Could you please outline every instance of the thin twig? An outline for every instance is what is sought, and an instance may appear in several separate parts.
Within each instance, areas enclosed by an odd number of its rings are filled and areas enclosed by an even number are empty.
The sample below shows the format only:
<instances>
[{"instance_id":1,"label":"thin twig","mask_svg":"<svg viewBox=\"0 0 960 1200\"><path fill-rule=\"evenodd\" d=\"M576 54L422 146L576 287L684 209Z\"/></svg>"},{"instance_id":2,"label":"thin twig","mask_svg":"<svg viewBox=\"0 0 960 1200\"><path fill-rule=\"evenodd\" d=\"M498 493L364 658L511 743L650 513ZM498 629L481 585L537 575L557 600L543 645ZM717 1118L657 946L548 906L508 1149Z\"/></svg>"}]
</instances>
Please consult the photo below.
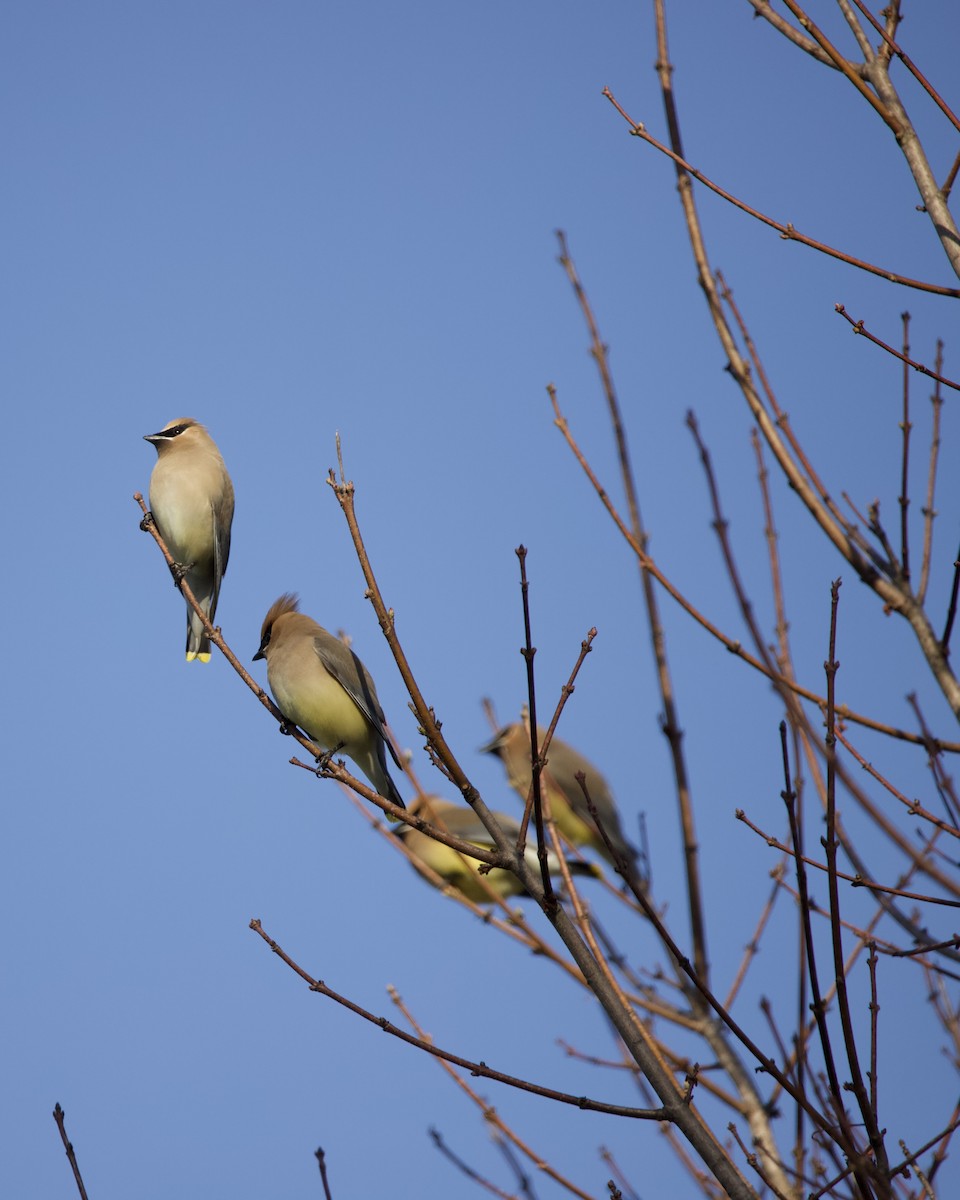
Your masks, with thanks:
<instances>
[{"instance_id":1,"label":"thin twig","mask_svg":"<svg viewBox=\"0 0 960 1200\"><path fill-rule=\"evenodd\" d=\"M87 1194L81 1176L72 1142L68 1139L65 1127L65 1113L58 1101L52 1114L57 1125L75 1180L81 1200L87 1200Z\"/></svg>"},{"instance_id":2,"label":"thin twig","mask_svg":"<svg viewBox=\"0 0 960 1200\"><path fill-rule=\"evenodd\" d=\"M719 269L715 274L720 296L730 309L777 426L781 430L797 462L824 505L846 532L848 537L858 545L862 552L870 556L874 553L873 548L856 527L846 519L827 489L796 435L787 413L781 408L744 317L735 301L733 292ZM759 445L759 434L755 425L752 435ZM765 468L761 473L761 482L766 476Z\"/></svg>"},{"instance_id":3,"label":"thin twig","mask_svg":"<svg viewBox=\"0 0 960 1200\"><path fill-rule=\"evenodd\" d=\"M547 388L554 409L555 423L614 523L644 568L691 618L735 656L779 686L785 687L798 696L823 708L826 702L824 697L770 668L744 648L740 641L727 635L696 608L665 574L628 528L570 430L569 424L559 407L556 390L552 385ZM922 745L924 740L916 734L881 722L843 706L837 706L837 716L895 739ZM960 753L960 743L940 740L940 749L950 753Z\"/></svg>"},{"instance_id":4,"label":"thin twig","mask_svg":"<svg viewBox=\"0 0 960 1200\"><path fill-rule=\"evenodd\" d=\"M809 898L803 849L796 809L796 793L792 787L790 764L786 735L786 722L780 721L780 734L784 776L784 788L781 794L789 820L804 933L808 977L812 996L811 1008L818 1028L822 1053L830 1084L831 1103L838 1125L839 1140L846 1156L857 1157L859 1151L844 1107L821 990L810 914L812 910Z\"/></svg>"},{"instance_id":5,"label":"thin twig","mask_svg":"<svg viewBox=\"0 0 960 1200\"><path fill-rule=\"evenodd\" d=\"M939 795L949 818L955 826L960 826L960 804L953 781L944 768L940 755L931 738L930 731L915 693L908 693L907 700L914 712L922 735L925 740L930 770Z\"/></svg>"},{"instance_id":6,"label":"thin twig","mask_svg":"<svg viewBox=\"0 0 960 1200\"><path fill-rule=\"evenodd\" d=\"M834 307L836 312L844 318L850 325L854 334L862 336L911 368L954 390L960 390L960 383L953 381L930 369L924 365L910 358L907 353L898 351L893 347L866 329L863 320L854 320L847 312L844 305L837 302Z\"/></svg>"},{"instance_id":7,"label":"thin twig","mask_svg":"<svg viewBox=\"0 0 960 1200\"><path fill-rule=\"evenodd\" d=\"M584 1110L595 1111L637 1119L664 1120L666 1109L640 1109L610 1104L554 1090L489 1068L485 1063L468 1060L415 1037L398 1028L385 1018L377 1016L330 988L322 981L313 978L289 956L263 928L259 919L252 919L248 926L261 937L281 960L306 982L311 990L332 1000L393 1036L407 1043L466 1070L474 1075L493 1080L515 1088Z\"/></svg>"},{"instance_id":8,"label":"thin twig","mask_svg":"<svg viewBox=\"0 0 960 1200\"><path fill-rule=\"evenodd\" d=\"M325 1154L322 1147L318 1147L315 1152L315 1156L317 1160L323 1188L325 1200L332 1200L332 1194L329 1186L326 1167Z\"/></svg>"},{"instance_id":9,"label":"thin twig","mask_svg":"<svg viewBox=\"0 0 960 1200\"><path fill-rule=\"evenodd\" d=\"M872 892L891 895L918 903L926 903L960 909L960 902L925 894L906 891L899 887L885 885L859 874L852 875L836 869L836 878L849 883L853 886L867 888ZM794 861L798 861L795 851L773 835L766 833L753 822L742 809L737 808L734 816L759 836L763 838L770 848L789 854ZM827 863L822 863L805 855L801 855L803 864L828 874L830 869Z\"/></svg>"},{"instance_id":10,"label":"thin twig","mask_svg":"<svg viewBox=\"0 0 960 1200\"><path fill-rule=\"evenodd\" d=\"M923 553L919 585L917 591L918 604L924 604L930 576L931 559L934 521L937 514L934 505L935 488L940 446L940 426L943 403L940 384L937 380L931 397L932 411L931 438L926 498L922 512L924 523ZM938 339L936 350L935 367L938 374L942 372L943 360L943 341Z\"/></svg>"},{"instance_id":11,"label":"thin twig","mask_svg":"<svg viewBox=\"0 0 960 1200\"><path fill-rule=\"evenodd\" d=\"M827 794L825 847L830 903L830 920L838 1009L852 1089L862 1116L876 1165L883 1174L889 1166L883 1136L864 1084L854 1030L844 967L839 892L837 873L835 734L836 717L834 703L836 680L839 664L836 657L837 620L841 579L832 583L828 656L825 665L828 701L825 742L826 748Z\"/></svg>"},{"instance_id":12,"label":"thin twig","mask_svg":"<svg viewBox=\"0 0 960 1200\"><path fill-rule=\"evenodd\" d=\"M889 51L899 59L936 104L958 132L960 132L960 120L909 57L876 19L861 0L852 0L857 7L883 39Z\"/></svg>"},{"instance_id":13,"label":"thin twig","mask_svg":"<svg viewBox=\"0 0 960 1200\"><path fill-rule=\"evenodd\" d=\"M923 806L918 799L910 799L900 791L869 762L863 757L839 728L836 732L837 739L868 774L905 806L911 815L915 815L932 824L946 834L955 838L960 838L960 828L938 817Z\"/></svg>"},{"instance_id":14,"label":"thin twig","mask_svg":"<svg viewBox=\"0 0 960 1200\"><path fill-rule=\"evenodd\" d=\"M604 88L602 93L612 104L631 128L631 133L669 158L680 168L730 204L771 228L776 229L784 240L795 241L854 267L882 278L889 282L945 297L960 298L960 289L930 283L903 276L871 263L857 258L801 233L790 223L782 223L766 215L739 199L706 176L680 154L675 152L647 132L643 124L635 121L625 111L608 88Z\"/></svg>"},{"instance_id":15,"label":"thin twig","mask_svg":"<svg viewBox=\"0 0 960 1200\"><path fill-rule=\"evenodd\" d=\"M887 125L896 137L902 132L900 122L882 101L866 84L852 64L844 57L795 0L783 0L784 4L796 18L803 29L812 37L840 71Z\"/></svg>"},{"instance_id":16,"label":"thin twig","mask_svg":"<svg viewBox=\"0 0 960 1200\"><path fill-rule=\"evenodd\" d=\"M908 484L909 448L911 428L909 409L909 371L908 366L909 348L909 331L910 313L904 312L901 317L903 325L903 375L902 386L903 390L902 445L901 483L899 502L901 519L901 552L900 557L904 582L910 581L908 522L909 494Z\"/></svg>"},{"instance_id":17,"label":"thin twig","mask_svg":"<svg viewBox=\"0 0 960 1200\"><path fill-rule=\"evenodd\" d=\"M751 963L759 952L762 935L772 915L774 906L780 890L780 882L784 868L783 859L771 872L774 882L767 900L762 910L752 937L746 946L743 957L730 989L723 1003L725 1008L731 1009Z\"/></svg>"},{"instance_id":18,"label":"thin twig","mask_svg":"<svg viewBox=\"0 0 960 1200\"><path fill-rule=\"evenodd\" d=\"M516 1198L494 1184L487 1178L471 1167L446 1144L441 1134L435 1127L431 1127L428 1131L430 1137L438 1151L462 1173L466 1178L491 1194L499 1197L503 1200L516 1200Z\"/></svg>"},{"instance_id":19,"label":"thin twig","mask_svg":"<svg viewBox=\"0 0 960 1200\"><path fill-rule=\"evenodd\" d=\"M666 635L660 615L657 597L645 558L648 540L642 517L620 404L609 365L609 357L589 300L569 251L565 235L558 230L561 263L573 288L590 336L590 351L598 369L616 446L621 480L626 498L633 542L644 552L638 559L649 632L663 709L661 729L669 745L683 841L685 877L694 961L699 975L706 981L709 968L706 925L695 818L675 693L667 654ZM556 393L548 389L556 413Z\"/></svg>"},{"instance_id":20,"label":"thin twig","mask_svg":"<svg viewBox=\"0 0 960 1200\"><path fill-rule=\"evenodd\" d=\"M498 1113L448 1062L441 1058L440 1064L450 1077L478 1109L489 1126L515 1147L545 1175L582 1200L593 1200L540 1155L535 1152ZM433 1045L433 1038L425 1031L406 1005L396 988L388 986L388 993L393 1003L403 1015L418 1038L428 1045Z\"/></svg>"},{"instance_id":21,"label":"thin twig","mask_svg":"<svg viewBox=\"0 0 960 1200\"><path fill-rule=\"evenodd\" d=\"M542 760L538 741L534 661L536 650L532 643L531 623L529 601L529 585L526 573L526 548L521 544L516 551L520 566L522 603L524 627L524 645L521 651L525 664L530 717L529 730L531 745L531 794L537 841L537 852L544 894L544 903L549 908L554 908L557 903L550 876L544 828L543 803L541 784ZM527 818L526 810L518 839L517 853L522 856L523 852Z\"/></svg>"},{"instance_id":22,"label":"thin twig","mask_svg":"<svg viewBox=\"0 0 960 1200\"><path fill-rule=\"evenodd\" d=\"M949 655L950 642L958 605L958 594L960 594L960 551L959 549L954 564L954 572L949 603L945 620L944 629L940 642L944 655Z\"/></svg>"}]
</instances>

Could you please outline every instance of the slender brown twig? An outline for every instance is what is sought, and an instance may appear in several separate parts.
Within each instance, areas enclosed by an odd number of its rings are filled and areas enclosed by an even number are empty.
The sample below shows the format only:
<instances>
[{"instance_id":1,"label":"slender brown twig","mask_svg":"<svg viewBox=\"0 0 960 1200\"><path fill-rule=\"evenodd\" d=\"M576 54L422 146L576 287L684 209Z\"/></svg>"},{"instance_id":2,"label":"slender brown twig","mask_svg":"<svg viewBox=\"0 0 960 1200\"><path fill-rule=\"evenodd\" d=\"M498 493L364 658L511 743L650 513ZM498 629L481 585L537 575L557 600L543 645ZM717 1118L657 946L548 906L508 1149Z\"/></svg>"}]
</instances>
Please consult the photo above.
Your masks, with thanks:
<instances>
[{"instance_id":1,"label":"slender brown twig","mask_svg":"<svg viewBox=\"0 0 960 1200\"><path fill-rule=\"evenodd\" d=\"M790 1197L777 1187L762 1166L759 1156L747 1149L734 1122L729 1122L727 1127L744 1156L746 1162L757 1174L766 1187L768 1187L779 1200L790 1200Z\"/></svg>"},{"instance_id":2,"label":"slender brown twig","mask_svg":"<svg viewBox=\"0 0 960 1200\"><path fill-rule=\"evenodd\" d=\"M916 695L912 692L907 695L907 700L914 712L922 735L925 739L928 756L928 763L936 788L949 818L955 826L960 826L960 804L953 781L945 769L939 752L930 738L930 731Z\"/></svg>"},{"instance_id":3,"label":"slender brown twig","mask_svg":"<svg viewBox=\"0 0 960 1200\"><path fill-rule=\"evenodd\" d=\"M543 801L541 783L542 759L538 742L534 661L536 649L533 645L529 601L529 584L526 573L526 548L521 544L516 551L520 566L522 603L524 627L524 645L521 651L525 664L529 710L530 714L529 729L531 748L531 799L533 812L537 839L537 852L544 894L544 903L549 908L554 908L557 903L550 876L544 828ZM525 811L518 839L517 853L522 856L528 815Z\"/></svg>"},{"instance_id":4,"label":"slender brown twig","mask_svg":"<svg viewBox=\"0 0 960 1200\"><path fill-rule=\"evenodd\" d=\"M903 414L901 426L902 438L901 485L899 500L901 521L901 550L900 557L904 582L910 582L908 524L909 492L908 483L910 434L912 429L909 410L909 371L908 366L909 348L909 331L910 313L904 312L901 317L903 325L903 341L902 345L903 369L902 389L903 393Z\"/></svg>"},{"instance_id":5,"label":"slender brown twig","mask_svg":"<svg viewBox=\"0 0 960 1200\"><path fill-rule=\"evenodd\" d=\"M915 815L932 824L949 836L960 838L960 829L954 824L943 820L921 805L918 799L910 799L900 791L868 761L860 753L839 727L836 732L837 739L866 772L907 808L911 815Z\"/></svg>"},{"instance_id":6,"label":"slender brown twig","mask_svg":"<svg viewBox=\"0 0 960 1200\"><path fill-rule=\"evenodd\" d=\"M762 362L744 317L735 301L733 293L722 272L718 270L715 274L720 296L731 312L776 424L783 434L797 462L825 506L839 524L844 528L851 540L856 542L862 552L870 556L874 553L873 548L856 527L845 518L809 458L794 431L788 415L781 407ZM751 434L758 448L758 459L760 445L759 432L755 425ZM766 470L763 466L760 473L762 490L766 491Z\"/></svg>"},{"instance_id":7,"label":"slender brown twig","mask_svg":"<svg viewBox=\"0 0 960 1200\"><path fill-rule=\"evenodd\" d=\"M496 1185L469 1165L446 1144L441 1134L435 1127L431 1127L428 1132L430 1137L438 1151L463 1175L469 1180L491 1194L499 1197L503 1200L516 1200L510 1194Z\"/></svg>"},{"instance_id":8,"label":"slender brown twig","mask_svg":"<svg viewBox=\"0 0 960 1200\"><path fill-rule=\"evenodd\" d=\"M958 594L960 594L960 550L958 550L954 565L954 572L949 603L945 620L944 629L940 642L944 655L949 654L951 636L958 605Z\"/></svg>"},{"instance_id":9,"label":"slender brown twig","mask_svg":"<svg viewBox=\"0 0 960 1200\"><path fill-rule=\"evenodd\" d=\"M632 134L672 160L682 170L733 206L778 232L784 240L795 241L856 268L883 278L889 282L945 297L960 298L960 289L929 283L900 275L887 269L857 258L801 233L792 223L782 223L764 214L724 189L695 167L681 154L672 150L649 133L642 123L634 121L618 102L608 87L602 92L629 125Z\"/></svg>"},{"instance_id":10,"label":"slender brown twig","mask_svg":"<svg viewBox=\"0 0 960 1200\"><path fill-rule=\"evenodd\" d=\"M326 1166L325 1153L322 1147L318 1147L315 1152L315 1156L317 1160L323 1188L325 1200L332 1200L332 1194L329 1185Z\"/></svg>"},{"instance_id":11,"label":"slender brown twig","mask_svg":"<svg viewBox=\"0 0 960 1200\"><path fill-rule=\"evenodd\" d=\"M68 1139L65 1127L65 1113L58 1101L52 1114L57 1125L65 1150L66 1155L71 1167L81 1200L87 1200L87 1193L84 1186L72 1142Z\"/></svg>"},{"instance_id":12,"label":"slender brown twig","mask_svg":"<svg viewBox=\"0 0 960 1200\"><path fill-rule=\"evenodd\" d=\"M837 1123L838 1139L846 1156L854 1158L859 1157L859 1150L844 1107L829 1029L827 1024L825 1003L822 995L812 925L810 919L811 907L805 867L806 863L797 817L796 794L792 786L789 755L786 737L786 722L779 723L784 776L784 788L781 795L785 805L790 828L806 950L807 974L811 989L812 999L811 1007L819 1034L820 1045L830 1085L831 1104Z\"/></svg>"},{"instance_id":13,"label":"slender brown twig","mask_svg":"<svg viewBox=\"0 0 960 1200\"><path fill-rule=\"evenodd\" d=\"M960 384L943 376L937 372L910 358L906 352L899 351L866 329L863 320L854 320L847 312L843 304L837 303L834 307L836 312L844 318L850 325L854 334L862 336L914 370L927 376L944 386L949 387L955 390L960 390Z\"/></svg>"},{"instance_id":14,"label":"slender brown twig","mask_svg":"<svg viewBox=\"0 0 960 1200\"><path fill-rule=\"evenodd\" d=\"M835 868L834 872L837 878L849 883L853 886L867 888L872 892L890 895L918 903L925 903L960 909L960 901L907 891L898 886L883 885L876 881L858 874L850 874ZM793 860L798 861L795 851L771 834L766 833L755 824L742 809L736 809L734 816L764 840L770 848L789 854ZM828 863L822 863L804 854L801 859L805 865L829 875L831 869Z\"/></svg>"},{"instance_id":15,"label":"slender brown twig","mask_svg":"<svg viewBox=\"0 0 960 1200\"><path fill-rule=\"evenodd\" d=\"M323 981L313 978L283 950L275 940L266 933L258 919L252 919L249 925L281 960L306 982L311 990L330 999L400 1040L468 1071L474 1075L490 1079L520 1090L578 1108L638 1119L664 1120L667 1112L663 1108L643 1109L611 1104L565 1093L489 1068L485 1063L471 1061L419 1039L400 1029L385 1018L377 1016L327 986Z\"/></svg>"},{"instance_id":16,"label":"slender brown twig","mask_svg":"<svg viewBox=\"0 0 960 1200\"><path fill-rule=\"evenodd\" d=\"M670 750L683 842L686 886L694 961L701 978L707 979L709 961L697 835L689 778L683 747L678 708L667 654L666 637L646 556L648 538L643 523L622 413L607 354L592 307L570 254L564 234L558 230L561 263L574 291L590 336L590 351L598 369L616 446L622 486L626 497L633 543L643 551L638 558L647 621L663 709L661 728ZM557 408L555 391L548 388L555 412Z\"/></svg>"},{"instance_id":17,"label":"slender brown twig","mask_svg":"<svg viewBox=\"0 0 960 1200\"><path fill-rule=\"evenodd\" d=\"M930 574L934 519L937 514L934 506L935 486L939 459L940 439L940 425L943 402L940 383L936 381L931 400L932 408L931 439L925 504L922 510L924 525L923 549L920 579L916 598L921 605L925 602ZM936 349L936 372L941 374L943 363L943 341L938 339Z\"/></svg>"},{"instance_id":18,"label":"slender brown twig","mask_svg":"<svg viewBox=\"0 0 960 1200\"><path fill-rule=\"evenodd\" d=\"M853 0L853 2L883 39L886 46L892 54L899 58L909 72L923 88L955 128L960 132L960 120L914 63L878 21L861 0ZM891 12L896 10L891 6Z\"/></svg>"},{"instance_id":19,"label":"slender brown twig","mask_svg":"<svg viewBox=\"0 0 960 1200\"><path fill-rule=\"evenodd\" d=\"M499 1114L443 1057L437 1060L449 1076L480 1111L491 1128L496 1131L533 1163L547 1176L581 1200L593 1200L588 1194L580 1189L547 1160L535 1152ZM421 1041L428 1046L434 1045L431 1035L425 1031L406 1005L396 988L388 986L388 993L392 1001Z\"/></svg>"},{"instance_id":20,"label":"slender brown twig","mask_svg":"<svg viewBox=\"0 0 960 1200\"><path fill-rule=\"evenodd\" d=\"M869 88L851 62L844 57L795 0L783 0L784 5L790 10L806 33L814 39L827 56L887 125L896 137L902 133L901 123L882 100Z\"/></svg>"},{"instance_id":21,"label":"slender brown twig","mask_svg":"<svg viewBox=\"0 0 960 1200\"><path fill-rule=\"evenodd\" d=\"M838 1010L845 1049L846 1061L851 1077L851 1086L861 1114L876 1166L884 1174L889 1166L883 1136L864 1084L854 1029L844 968L837 865L835 742L835 727L836 717L834 703L836 680L839 664L836 657L837 620L841 580L836 579L831 586L831 597L828 657L825 663L828 702L825 740L826 748L827 793L825 849L830 906L830 920Z\"/></svg>"},{"instance_id":22,"label":"slender brown twig","mask_svg":"<svg viewBox=\"0 0 960 1200\"><path fill-rule=\"evenodd\" d=\"M691 618L735 656L779 686L784 686L798 696L821 707L825 707L825 698L784 675L770 669L757 657L749 653L739 640L728 635L711 621L674 585L628 528L570 430L568 422L560 409L555 388L551 385L548 389L555 415L555 423L614 523L644 568ZM923 740L919 735L881 722L843 706L837 706L838 716L901 741L923 745ZM960 743L940 740L940 749L950 753L960 753Z\"/></svg>"}]
</instances>

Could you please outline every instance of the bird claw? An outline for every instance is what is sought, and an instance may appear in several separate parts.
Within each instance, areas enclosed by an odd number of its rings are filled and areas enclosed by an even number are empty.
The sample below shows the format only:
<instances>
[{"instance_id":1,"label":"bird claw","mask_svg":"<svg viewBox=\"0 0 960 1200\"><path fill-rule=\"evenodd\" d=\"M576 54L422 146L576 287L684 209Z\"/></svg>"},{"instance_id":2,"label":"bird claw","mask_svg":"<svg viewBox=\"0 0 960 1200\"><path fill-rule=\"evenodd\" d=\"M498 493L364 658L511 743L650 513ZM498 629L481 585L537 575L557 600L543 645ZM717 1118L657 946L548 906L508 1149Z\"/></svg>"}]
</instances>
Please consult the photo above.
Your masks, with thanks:
<instances>
[{"instance_id":1,"label":"bird claw","mask_svg":"<svg viewBox=\"0 0 960 1200\"><path fill-rule=\"evenodd\" d=\"M139 525L139 527L142 531L147 532L150 526L155 523L152 512L147 511Z\"/></svg>"},{"instance_id":2,"label":"bird claw","mask_svg":"<svg viewBox=\"0 0 960 1200\"><path fill-rule=\"evenodd\" d=\"M345 743L341 742L334 747L318 756L316 760L317 763L316 774L320 778L329 767L333 756L343 749Z\"/></svg>"},{"instance_id":3,"label":"bird claw","mask_svg":"<svg viewBox=\"0 0 960 1200\"><path fill-rule=\"evenodd\" d=\"M182 564L178 562L174 562L168 565L174 581L175 587L179 588L185 577L193 564Z\"/></svg>"}]
</instances>

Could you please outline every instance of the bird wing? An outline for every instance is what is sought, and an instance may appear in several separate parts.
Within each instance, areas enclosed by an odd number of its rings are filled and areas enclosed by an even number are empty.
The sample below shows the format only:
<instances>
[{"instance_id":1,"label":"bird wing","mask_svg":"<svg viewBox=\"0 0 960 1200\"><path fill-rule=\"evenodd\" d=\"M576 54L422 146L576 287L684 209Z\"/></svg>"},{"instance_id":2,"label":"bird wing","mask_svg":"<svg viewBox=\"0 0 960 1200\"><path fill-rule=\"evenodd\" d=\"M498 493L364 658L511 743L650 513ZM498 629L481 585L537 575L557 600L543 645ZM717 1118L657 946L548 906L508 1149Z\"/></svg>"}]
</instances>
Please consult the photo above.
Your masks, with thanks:
<instances>
[{"instance_id":1,"label":"bird wing","mask_svg":"<svg viewBox=\"0 0 960 1200\"><path fill-rule=\"evenodd\" d=\"M233 499L232 494L228 497L224 497L219 504L213 506L214 538L214 562L217 585L226 572L230 549L231 539L231 529L233 513Z\"/></svg>"},{"instance_id":2,"label":"bird wing","mask_svg":"<svg viewBox=\"0 0 960 1200\"><path fill-rule=\"evenodd\" d=\"M372 678L358 657L335 636L328 634L323 637L317 636L313 639L315 652L326 670L344 689L363 714L366 719L387 746L394 761L399 769L403 768L386 733L384 714L380 706Z\"/></svg>"}]
</instances>

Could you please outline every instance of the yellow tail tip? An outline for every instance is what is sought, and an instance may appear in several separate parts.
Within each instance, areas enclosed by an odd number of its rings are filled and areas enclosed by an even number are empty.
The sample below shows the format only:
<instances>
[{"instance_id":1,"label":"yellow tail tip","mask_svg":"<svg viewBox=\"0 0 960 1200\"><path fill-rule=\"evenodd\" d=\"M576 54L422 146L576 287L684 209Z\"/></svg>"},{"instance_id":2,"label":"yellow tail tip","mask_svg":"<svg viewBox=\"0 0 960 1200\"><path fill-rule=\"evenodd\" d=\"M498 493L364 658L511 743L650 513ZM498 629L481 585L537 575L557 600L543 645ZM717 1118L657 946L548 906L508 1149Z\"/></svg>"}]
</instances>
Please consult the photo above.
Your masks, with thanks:
<instances>
[{"instance_id":1,"label":"yellow tail tip","mask_svg":"<svg viewBox=\"0 0 960 1200\"><path fill-rule=\"evenodd\" d=\"M186 661L190 662L196 659L204 663L208 663L211 658L210 652L203 652L199 653L191 651L186 652Z\"/></svg>"}]
</instances>

